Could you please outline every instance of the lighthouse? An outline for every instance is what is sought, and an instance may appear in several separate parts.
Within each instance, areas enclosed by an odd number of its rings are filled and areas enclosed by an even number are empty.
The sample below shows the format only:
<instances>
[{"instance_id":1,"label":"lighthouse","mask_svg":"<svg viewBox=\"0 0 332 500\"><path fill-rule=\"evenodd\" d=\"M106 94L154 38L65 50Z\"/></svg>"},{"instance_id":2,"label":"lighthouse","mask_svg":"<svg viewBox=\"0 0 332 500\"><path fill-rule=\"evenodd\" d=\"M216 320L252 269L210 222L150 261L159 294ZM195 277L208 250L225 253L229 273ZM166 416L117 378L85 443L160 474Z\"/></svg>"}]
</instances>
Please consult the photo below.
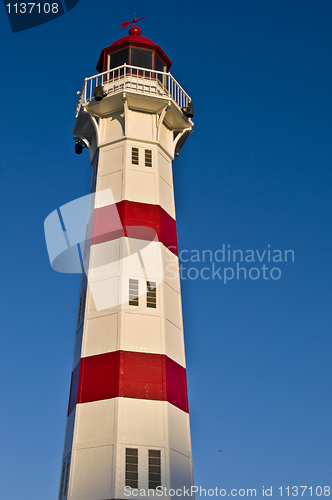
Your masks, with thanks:
<instances>
[{"instance_id":1,"label":"lighthouse","mask_svg":"<svg viewBox=\"0 0 332 500\"><path fill-rule=\"evenodd\" d=\"M135 16L128 34L102 50L97 66L98 74L86 79L78 96L74 133L76 153L88 148L92 167L91 194L85 241L82 250L83 271L81 281L65 439L58 500L104 500L159 496L166 498L176 495L192 496L193 475L179 270L173 183L172 164L192 130L193 107L190 97L170 73L171 61L160 47L142 35Z\"/></svg>"}]
</instances>

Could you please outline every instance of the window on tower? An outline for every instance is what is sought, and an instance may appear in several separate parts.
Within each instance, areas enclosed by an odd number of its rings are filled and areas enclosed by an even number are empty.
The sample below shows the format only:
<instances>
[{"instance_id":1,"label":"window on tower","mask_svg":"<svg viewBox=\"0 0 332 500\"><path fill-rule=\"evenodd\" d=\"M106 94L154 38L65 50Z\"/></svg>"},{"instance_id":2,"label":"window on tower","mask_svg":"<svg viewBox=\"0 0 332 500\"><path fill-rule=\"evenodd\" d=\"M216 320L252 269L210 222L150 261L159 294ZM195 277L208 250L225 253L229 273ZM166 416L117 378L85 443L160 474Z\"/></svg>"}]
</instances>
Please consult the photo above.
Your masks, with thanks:
<instances>
[{"instance_id":1,"label":"window on tower","mask_svg":"<svg viewBox=\"0 0 332 500\"><path fill-rule=\"evenodd\" d=\"M135 147L132 147L132 164L137 165L139 165L139 149Z\"/></svg>"},{"instance_id":2,"label":"window on tower","mask_svg":"<svg viewBox=\"0 0 332 500\"><path fill-rule=\"evenodd\" d=\"M153 66L154 52L150 50L135 47L131 47L130 52L130 64L133 66L137 66L143 68L149 69L153 69Z\"/></svg>"},{"instance_id":3,"label":"window on tower","mask_svg":"<svg viewBox=\"0 0 332 500\"><path fill-rule=\"evenodd\" d=\"M162 60L156 55L155 56L155 69L158 71L162 72L166 72L166 67ZM157 76L160 81L165 85L166 82L165 75L162 75L158 74Z\"/></svg>"},{"instance_id":4,"label":"window on tower","mask_svg":"<svg viewBox=\"0 0 332 500\"><path fill-rule=\"evenodd\" d=\"M78 314L77 317L77 327L80 323L81 316L82 302L82 295L79 300Z\"/></svg>"},{"instance_id":5,"label":"window on tower","mask_svg":"<svg viewBox=\"0 0 332 500\"><path fill-rule=\"evenodd\" d=\"M147 307L154 308L156 308L156 282L151 281L147 281Z\"/></svg>"},{"instance_id":6,"label":"window on tower","mask_svg":"<svg viewBox=\"0 0 332 500\"><path fill-rule=\"evenodd\" d=\"M62 496L64 484L65 477L66 465L66 460L64 460L62 465L62 469L60 483L59 499L60 500L62 500L63 497Z\"/></svg>"},{"instance_id":7,"label":"window on tower","mask_svg":"<svg viewBox=\"0 0 332 500\"><path fill-rule=\"evenodd\" d=\"M82 320L84 319L85 310L86 298L86 289L85 289L82 295L82 308L81 312Z\"/></svg>"},{"instance_id":8,"label":"window on tower","mask_svg":"<svg viewBox=\"0 0 332 500\"><path fill-rule=\"evenodd\" d=\"M125 486L129 486L129 487L137 489L138 487L138 449L130 448L126 448L125 465Z\"/></svg>"},{"instance_id":9,"label":"window on tower","mask_svg":"<svg viewBox=\"0 0 332 500\"><path fill-rule=\"evenodd\" d=\"M164 72L166 71L166 67L162 60L156 55L155 58L155 68L157 71Z\"/></svg>"},{"instance_id":10,"label":"window on tower","mask_svg":"<svg viewBox=\"0 0 332 500\"><path fill-rule=\"evenodd\" d=\"M140 305L139 304L138 296L139 294L139 284L138 280L134 279L129 279L129 305L136 306Z\"/></svg>"},{"instance_id":11,"label":"window on tower","mask_svg":"<svg viewBox=\"0 0 332 500\"><path fill-rule=\"evenodd\" d=\"M79 326L81 322L84 318L85 309L86 295L86 289L85 289L82 294L79 300L78 314L77 319L77 327Z\"/></svg>"},{"instance_id":12,"label":"window on tower","mask_svg":"<svg viewBox=\"0 0 332 500\"><path fill-rule=\"evenodd\" d=\"M92 173L91 186L91 190L94 186L94 191L95 189L94 185L96 181L98 165L97 162L96 162L93 167Z\"/></svg>"},{"instance_id":13,"label":"window on tower","mask_svg":"<svg viewBox=\"0 0 332 500\"><path fill-rule=\"evenodd\" d=\"M113 69L128 63L129 54L129 50L128 47L115 52L109 54L109 69ZM123 73L123 69L121 73L122 75Z\"/></svg>"},{"instance_id":14,"label":"window on tower","mask_svg":"<svg viewBox=\"0 0 332 500\"><path fill-rule=\"evenodd\" d=\"M65 480L64 485L63 498L66 498L68 490L69 475L70 469L71 455L69 455L67 459L66 472Z\"/></svg>"},{"instance_id":15,"label":"window on tower","mask_svg":"<svg viewBox=\"0 0 332 500\"><path fill-rule=\"evenodd\" d=\"M145 152L145 166L148 167L152 167L152 150L146 149Z\"/></svg>"},{"instance_id":16,"label":"window on tower","mask_svg":"<svg viewBox=\"0 0 332 500\"><path fill-rule=\"evenodd\" d=\"M149 450L148 452L149 464L149 489L155 489L159 486L161 486L161 451L159 450Z\"/></svg>"}]
</instances>

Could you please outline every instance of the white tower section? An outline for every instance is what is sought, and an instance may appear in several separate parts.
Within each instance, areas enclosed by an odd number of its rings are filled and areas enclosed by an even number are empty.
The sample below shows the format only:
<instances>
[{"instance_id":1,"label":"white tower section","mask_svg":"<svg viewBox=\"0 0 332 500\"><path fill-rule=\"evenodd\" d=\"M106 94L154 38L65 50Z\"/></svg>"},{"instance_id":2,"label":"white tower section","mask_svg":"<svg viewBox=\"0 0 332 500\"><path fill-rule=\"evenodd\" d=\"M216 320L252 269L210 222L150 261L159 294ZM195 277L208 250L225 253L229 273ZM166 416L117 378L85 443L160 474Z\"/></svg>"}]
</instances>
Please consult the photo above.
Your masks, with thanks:
<instances>
[{"instance_id":1,"label":"white tower section","mask_svg":"<svg viewBox=\"0 0 332 500\"><path fill-rule=\"evenodd\" d=\"M85 80L78 104L74 135L88 147L93 168L92 183L92 216L88 225L84 256L85 271L82 275L71 385L59 496L59 500L90 500L133 499L150 489L150 496L156 493L156 488L163 488L163 498L170 497L169 490L193 487L192 461L184 347L172 169L172 161L192 130L192 107L189 97L168 72L171 62L160 48L150 40L141 36L137 26L130 28L129 34L103 50L97 68L100 74Z\"/></svg>"}]
</instances>

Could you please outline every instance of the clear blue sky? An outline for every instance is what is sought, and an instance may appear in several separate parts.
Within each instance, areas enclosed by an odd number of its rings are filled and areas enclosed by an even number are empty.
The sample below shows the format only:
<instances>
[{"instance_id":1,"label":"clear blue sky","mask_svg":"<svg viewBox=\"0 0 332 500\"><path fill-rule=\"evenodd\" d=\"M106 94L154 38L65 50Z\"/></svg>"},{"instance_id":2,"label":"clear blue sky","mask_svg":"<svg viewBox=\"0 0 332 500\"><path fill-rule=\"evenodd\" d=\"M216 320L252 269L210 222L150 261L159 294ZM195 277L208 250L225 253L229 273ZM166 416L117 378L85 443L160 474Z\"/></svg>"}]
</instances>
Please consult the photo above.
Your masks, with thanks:
<instances>
[{"instance_id":1,"label":"clear blue sky","mask_svg":"<svg viewBox=\"0 0 332 500\"><path fill-rule=\"evenodd\" d=\"M87 152L77 157L72 138L77 90L81 88L85 76L93 76L101 49L126 33L119 29L121 22L132 19L134 12L147 18L141 22L142 34L160 45L173 62L172 74L190 95L195 106L194 130L174 164L175 189L179 246L183 250L223 249L259 250L294 250L295 261L274 263L282 272L280 279L218 280L184 279L182 289L195 482L205 488L258 488L274 486L273 497L283 485L331 486L332 405L331 400L331 201L332 173L331 122L332 108L331 30L332 0L221 0L217 2L119 2L82 0L71 12L43 26L13 35L3 5L0 17L2 84L0 149L2 189L1 203L2 219L1 355L0 472L1 498L8 500L53 500L57 498L68 399L79 285L79 276L54 273L50 267L44 238L43 221L52 210L89 192L91 172ZM213 263L191 262L182 265L201 269ZM246 263L245 268L262 267L262 263ZM218 268L236 266L220 262Z\"/></svg>"}]
</instances>

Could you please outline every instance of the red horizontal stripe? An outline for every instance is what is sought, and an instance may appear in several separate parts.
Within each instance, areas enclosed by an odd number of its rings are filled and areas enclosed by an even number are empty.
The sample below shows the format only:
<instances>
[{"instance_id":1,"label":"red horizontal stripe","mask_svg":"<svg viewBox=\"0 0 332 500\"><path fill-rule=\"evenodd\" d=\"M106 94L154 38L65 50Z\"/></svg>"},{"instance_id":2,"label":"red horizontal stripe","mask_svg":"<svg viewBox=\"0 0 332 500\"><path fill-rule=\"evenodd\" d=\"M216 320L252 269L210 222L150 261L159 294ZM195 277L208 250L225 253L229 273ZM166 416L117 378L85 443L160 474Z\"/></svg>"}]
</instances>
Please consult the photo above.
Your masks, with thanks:
<instances>
[{"instance_id":1,"label":"red horizontal stripe","mask_svg":"<svg viewBox=\"0 0 332 500\"><path fill-rule=\"evenodd\" d=\"M165 363L166 375L167 385L166 383L167 398L166 396L167 401L186 412L189 412L188 403L186 372L185 368L184 368L169 357L165 356Z\"/></svg>"},{"instance_id":2,"label":"red horizontal stripe","mask_svg":"<svg viewBox=\"0 0 332 500\"><path fill-rule=\"evenodd\" d=\"M81 365L77 398L77 402L83 403L88 402L113 398L116 397L118 384L116 379L117 371L115 368L118 364L118 359L119 351L118 351L108 353L85 358L81 358Z\"/></svg>"},{"instance_id":3,"label":"red horizontal stripe","mask_svg":"<svg viewBox=\"0 0 332 500\"><path fill-rule=\"evenodd\" d=\"M188 403L186 377L186 369L165 355L126 351L117 351L88 357L81 358L79 381L77 396L77 403L84 403L119 397L139 399L158 400L168 401L175 406L188 413Z\"/></svg>"},{"instance_id":4,"label":"red horizontal stripe","mask_svg":"<svg viewBox=\"0 0 332 500\"><path fill-rule=\"evenodd\" d=\"M177 245L176 222L163 208L158 205L147 204L124 200L118 203L95 209L94 211L91 244L97 244L116 239L122 236L150 241L160 241L176 255L178 255Z\"/></svg>"},{"instance_id":5,"label":"red horizontal stripe","mask_svg":"<svg viewBox=\"0 0 332 500\"><path fill-rule=\"evenodd\" d=\"M119 396L123 397L144 399L157 400L164 400L163 375L163 359L161 355L127 351L122 351L120 355L120 372L122 375L119 386Z\"/></svg>"},{"instance_id":6,"label":"red horizontal stripe","mask_svg":"<svg viewBox=\"0 0 332 500\"><path fill-rule=\"evenodd\" d=\"M94 208L93 217L92 236L91 240L91 244L96 244L115 239L119 238L125 235L123 225L119 219L119 215L117 206L118 205L114 204L99 208L95 209Z\"/></svg>"}]
</instances>

